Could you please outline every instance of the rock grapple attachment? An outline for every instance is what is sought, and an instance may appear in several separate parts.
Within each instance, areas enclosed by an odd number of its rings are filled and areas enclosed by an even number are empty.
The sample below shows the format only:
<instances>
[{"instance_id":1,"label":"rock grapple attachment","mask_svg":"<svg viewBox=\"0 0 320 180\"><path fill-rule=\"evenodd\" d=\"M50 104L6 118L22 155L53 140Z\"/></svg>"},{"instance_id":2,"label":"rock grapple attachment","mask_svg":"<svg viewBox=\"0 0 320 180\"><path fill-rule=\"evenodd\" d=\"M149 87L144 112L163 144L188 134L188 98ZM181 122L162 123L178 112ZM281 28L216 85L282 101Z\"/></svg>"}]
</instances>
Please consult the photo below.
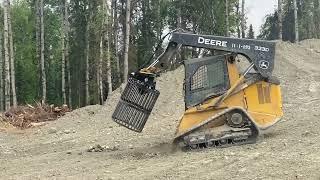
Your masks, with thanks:
<instances>
[{"instance_id":1,"label":"rock grapple attachment","mask_svg":"<svg viewBox=\"0 0 320 180\"><path fill-rule=\"evenodd\" d=\"M161 93L157 90L155 88L154 78L150 76L143 76L139 75L133 75L129 77L128 82L121 96L121 98L112 116L113 120L117 123L127 128L136 132L142 132L142 131L157 100L160 94Z\"/></svg>"}]
</instances>

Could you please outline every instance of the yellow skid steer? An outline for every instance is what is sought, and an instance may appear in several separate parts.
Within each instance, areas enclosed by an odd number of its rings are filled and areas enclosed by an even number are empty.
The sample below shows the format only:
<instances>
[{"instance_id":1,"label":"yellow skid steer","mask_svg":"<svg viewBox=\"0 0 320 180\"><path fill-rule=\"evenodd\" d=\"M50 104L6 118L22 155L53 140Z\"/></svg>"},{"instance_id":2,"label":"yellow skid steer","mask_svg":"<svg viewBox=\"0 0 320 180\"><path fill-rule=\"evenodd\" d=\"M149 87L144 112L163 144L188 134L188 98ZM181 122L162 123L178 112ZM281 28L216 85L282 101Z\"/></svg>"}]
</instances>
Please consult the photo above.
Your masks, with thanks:
<instances>
[{"instance_id":1,"label":"yellow skid steer","mask_svg":"<svg viewBox=\"0 0 320 180\"><path fill-rule=\"evenodd\" d=\"M204 35L193 34L177 32L173 32L166 50L148 66L130 75L127 85L122 94L119 102L112 116L114 121L127 128L137 132L142 132L144 127L160 93L156 89L156 77L163 71L168 69L172 64L172 58L181 46L200 48L206 49L212 51L220 51L219 55L193 59L184 61L185 71L185 82L184 86L185 96L185 112L177 128L174 142L189 148L210 147L225 147L236 145L251 143L255 143L260 132L270 127L279 121L283 115L282 108L282 100L279 80L271 74L274 68L275 46L275 42ZM239 67L238 55L242 55L248 60L249 64L244 72L240 72Z\"/></svg>"}]
</instances>

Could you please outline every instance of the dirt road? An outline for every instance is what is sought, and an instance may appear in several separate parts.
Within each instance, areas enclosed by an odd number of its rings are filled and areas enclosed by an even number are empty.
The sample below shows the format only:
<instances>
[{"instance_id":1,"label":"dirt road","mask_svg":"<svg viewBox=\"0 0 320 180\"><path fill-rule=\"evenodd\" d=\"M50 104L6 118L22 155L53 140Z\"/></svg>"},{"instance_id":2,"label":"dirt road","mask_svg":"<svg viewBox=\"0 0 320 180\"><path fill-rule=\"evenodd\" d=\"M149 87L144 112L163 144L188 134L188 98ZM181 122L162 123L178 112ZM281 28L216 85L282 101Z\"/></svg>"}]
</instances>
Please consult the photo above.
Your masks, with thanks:
<instances>
[{"instance_id":1,"label":"dirt road","mask_svg":"<svg viewBox=\"0 0 320 180\"><path fill-rule=\"evenodd\" d=\"M196 152L183 152L179 150L174 150L171 144L178 121L183 112L184 106L182 95L183 67L163 75L159 80L159 87L161 95L155 109L142 134L137 134L115 124L111 119L111 114L119 97L119 92L115 91L105 106L92 106L77 110L54 122L42 127L20 131L13 128L0 128L0 179L112 179L320 179L320 55L320 41L303 41L300 46L286 43L279 43L277 49L277 62L276 75L280 77L282 84L284 109L285 113L283 120L271 129L261 138L257 144L221 149L213 149ZM103 152L87 152L91 147L99 144L107 149Z\"/></svg>"}]
</instances>

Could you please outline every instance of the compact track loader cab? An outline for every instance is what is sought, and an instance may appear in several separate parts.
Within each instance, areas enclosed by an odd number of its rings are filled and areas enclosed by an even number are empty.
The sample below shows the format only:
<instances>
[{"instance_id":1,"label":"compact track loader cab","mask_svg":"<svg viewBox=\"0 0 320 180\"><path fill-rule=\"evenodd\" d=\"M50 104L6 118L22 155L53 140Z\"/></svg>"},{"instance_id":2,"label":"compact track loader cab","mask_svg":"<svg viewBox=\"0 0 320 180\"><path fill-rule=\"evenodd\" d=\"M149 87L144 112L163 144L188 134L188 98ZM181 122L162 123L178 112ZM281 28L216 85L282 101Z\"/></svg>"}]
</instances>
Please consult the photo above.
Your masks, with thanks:
<instances>
[{"instance_id":1,"label":"compact track loader cab","mask_svg":"<svg viewBox=\"0 0 320 180\"><path fill-rule=\"evenodd\" d=\"M173 33L169 45L165 52L147 67L142 69L138 72L131 74L130 78L113 115L114 121L121 125L137 132L141 132L152 110L159 95L159 91L155 89L156 84L155 77L163 70L167 69L171 63L170 59L181 46L187 46L203 48L220 51L219 55L188 60L184 61L185 71L185 82L184 86L185 94L185 112L177 128L174 142L188 148L211 147L224 147L241 144L254 143L259 135L260 131L269 128L280 120L283 115L282 110L282 104L280 86L279 80L272 76L274 61L275 44L272 42L199 35L183 33ZM239 72L239 60L238 55L244 55L249 63L244 72Z\"/></svg>"},{"instance_id":2,"label":"compact track loader cab","mask_svg":"<svg viewBox=\"0 0 320 180\"><path fill-rule=\"evenodd\" d=\"M258 75L258 73L246 73L241 84L241 75L238 70L236 56L231 54L227 54L218 56L189 60L185 61L185 97L186 111L178 126L175 141L180 142L193 148L208 146L226 146L247 143L254 143L260 131L269 127L279 121L282 116L281 97L279 82L274 77L271 81ZM221 102L221 98L232 89L231 93Z\"/></svg>"}]
</instances>

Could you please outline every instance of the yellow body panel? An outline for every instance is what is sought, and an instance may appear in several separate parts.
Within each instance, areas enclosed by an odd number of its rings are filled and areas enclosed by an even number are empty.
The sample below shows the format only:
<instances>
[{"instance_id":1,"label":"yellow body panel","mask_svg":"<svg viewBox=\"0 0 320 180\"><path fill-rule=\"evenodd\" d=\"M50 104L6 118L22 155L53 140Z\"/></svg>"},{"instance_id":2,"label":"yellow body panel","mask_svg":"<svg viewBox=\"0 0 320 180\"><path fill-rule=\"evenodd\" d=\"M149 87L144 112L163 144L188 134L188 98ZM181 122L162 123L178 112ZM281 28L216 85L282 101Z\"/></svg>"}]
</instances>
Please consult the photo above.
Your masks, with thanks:
<instances>
[{"instance_id":1,"label":"yellow body panel","mask_svg":"<svg viewBox=\"0 0 320 180\"><path fill-rule=\"evenodd\" d=\"M280 120L283 115L282 110L282 103L280 87L281 86L261 81L251 85L236 93L228 97L221 103L219 107L212 107L212 104L220 97L213 98L205 102L198 106L187 109L178 126L177 131L177 136L183 135L183 134L188 132L191 129L198 126L204 122L209 121L213 117L229 108L239 107L246 110L251 117L253 122L257 125L259 129L265 129L271 126ZM228 63L228 70L230 85L230 87L234 86L235 84L240 78L238 70L235 64ZM216 122L212 124L208 128L222 125L221 122Z\"/></svg>"},{"instance_id":2,"label":"yellow body panel","mask_svg":"<svg viewBox=\"0 0 320 180\"><path fill-rule=\"evenodd\" d=\"M264 129L269 127L274 124L283 116L282 107L282 100L281 96L280 87L279 85L272 84L265 82L259 82L257 83L252 85L244 90L246 96L247 106L247 110L257 124L259 128Z\"/></svg>"}]
</instances>

